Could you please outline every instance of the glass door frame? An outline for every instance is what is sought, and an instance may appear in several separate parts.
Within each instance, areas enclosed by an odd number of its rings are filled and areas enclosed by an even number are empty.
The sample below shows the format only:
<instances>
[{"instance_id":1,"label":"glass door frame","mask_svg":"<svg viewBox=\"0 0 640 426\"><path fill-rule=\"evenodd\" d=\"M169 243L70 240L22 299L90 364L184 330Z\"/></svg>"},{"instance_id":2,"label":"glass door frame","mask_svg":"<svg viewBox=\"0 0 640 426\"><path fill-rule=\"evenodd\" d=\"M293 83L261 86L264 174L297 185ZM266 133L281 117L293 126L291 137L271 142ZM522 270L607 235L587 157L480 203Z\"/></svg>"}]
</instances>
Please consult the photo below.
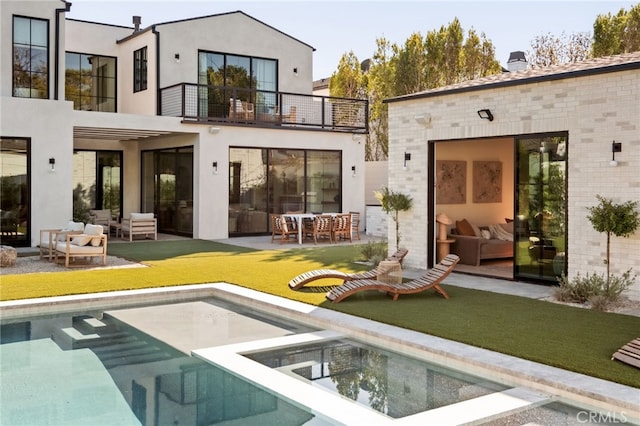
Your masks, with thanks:
<instances>
[{"instance_id":1,"label":"glass door frame","mask_svg":"<svg viewBox=\"0 0 640 426\"><path fill-rule=\"evenodd\" d=\"M567 270L568 224L568 131L551 133L514 136L514 189L515 193L514 202L515 223L514 232L514 279L522 281L540 282L546 284L557 284L557 278ZM559 192L557 187L560 183L564 184ZM525 147L529 155L523 156Z\"/></svg>"}]
</instances>

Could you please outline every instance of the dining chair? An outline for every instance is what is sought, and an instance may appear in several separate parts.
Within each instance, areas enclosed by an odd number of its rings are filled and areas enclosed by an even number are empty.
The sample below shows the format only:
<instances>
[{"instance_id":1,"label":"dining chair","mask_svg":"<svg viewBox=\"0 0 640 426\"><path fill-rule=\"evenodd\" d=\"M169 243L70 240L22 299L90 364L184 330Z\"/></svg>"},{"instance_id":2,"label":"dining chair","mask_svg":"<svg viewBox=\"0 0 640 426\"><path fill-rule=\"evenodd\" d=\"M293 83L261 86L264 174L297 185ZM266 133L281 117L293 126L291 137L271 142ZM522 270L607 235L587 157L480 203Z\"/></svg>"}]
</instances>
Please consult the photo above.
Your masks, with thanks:
<instances>
[{"instance_id":1,"label":"dining chair","mask_svg":"<svg viewBox=\"0 0 640 426\"><path fill-rule=\"evenodd\" d=\"M332 235L334 242L338 242L339 239L343 239L347 240L352 241L351 232L351 214L345 213L347 214L340 214L336 215L333 219L332 226Z\"/></svg>"},{"instance_id":2,"label":"dining chair","mask_svg":"<svg viewBox=\"0 0 640 426\"><path fill-rule=\"evenodd\" d=\"M332 243L332 216L323 214L315 217L313 224L313 231L314 243L317 244L319 238L327 238Z\"/></svg>"},{"instance_id":3,"label":"dining chair","mask_svg":"<svg viewBox=\"0 0 640 426\"><path fill-rule=\"evenodd\" d=\"M359 212L352 211L348 213L351 215L351 238L354 239L361 240L360 231L360 212Z\"/></svg>"}]
</instances>

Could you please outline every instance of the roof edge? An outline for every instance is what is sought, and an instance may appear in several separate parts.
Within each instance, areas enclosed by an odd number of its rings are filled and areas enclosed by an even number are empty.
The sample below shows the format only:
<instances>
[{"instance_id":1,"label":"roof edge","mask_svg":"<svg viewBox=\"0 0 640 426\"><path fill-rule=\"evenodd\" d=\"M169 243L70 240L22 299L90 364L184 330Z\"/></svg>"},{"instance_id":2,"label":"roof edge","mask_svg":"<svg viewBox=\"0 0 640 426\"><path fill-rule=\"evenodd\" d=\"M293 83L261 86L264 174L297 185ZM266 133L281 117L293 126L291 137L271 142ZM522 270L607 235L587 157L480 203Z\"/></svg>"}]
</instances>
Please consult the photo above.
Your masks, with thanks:
<instances>
[{"instance_id":1,"label":"roof edge","mask_svg":"<svg viewBox=\"0 0 640 426\"><path fill-rule=\"evenodd\" d=\"M495 82L490 82L474 86L454 87L446 90L446 86L440 89L436 88L429 91L389 98L383 100L383 103L391 103L441 96L507 87L530 84L548 81L554 81L572 78L576 78L594 75L631 70L636 69L640 69L640 60L620 64L604 65L599 67L549 74Z\"/></svg>"}]
</instances>

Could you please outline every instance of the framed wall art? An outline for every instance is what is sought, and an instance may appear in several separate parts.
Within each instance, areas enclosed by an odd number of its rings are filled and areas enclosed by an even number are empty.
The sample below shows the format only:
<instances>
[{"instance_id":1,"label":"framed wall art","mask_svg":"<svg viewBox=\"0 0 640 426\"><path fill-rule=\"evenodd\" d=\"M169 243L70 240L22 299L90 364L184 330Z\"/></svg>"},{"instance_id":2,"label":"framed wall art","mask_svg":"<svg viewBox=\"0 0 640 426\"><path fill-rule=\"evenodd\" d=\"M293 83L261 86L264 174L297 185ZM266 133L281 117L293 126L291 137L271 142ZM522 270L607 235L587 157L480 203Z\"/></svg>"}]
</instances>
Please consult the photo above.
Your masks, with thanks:
<instances>
[{"instance_id":1,"label":"framed wall art","mask_svg":"<svg viewBox=\"0 0 640 426\"><path fill-rule=\"evenodd\" d=\"M466 204L466 172L467 162L454 160L436 160L436 202L439 204Z\"/></svg>"},{"instance_id":2,"label":"framed wall art","mask_svg":"<svg viewBox=\"0 0 640 426\"><path fill-rule=\"evenodd\" d=\"M473 203L497 203L502 201L502 162L498 161L473 161Z\"/></svg>"}]
</instances>

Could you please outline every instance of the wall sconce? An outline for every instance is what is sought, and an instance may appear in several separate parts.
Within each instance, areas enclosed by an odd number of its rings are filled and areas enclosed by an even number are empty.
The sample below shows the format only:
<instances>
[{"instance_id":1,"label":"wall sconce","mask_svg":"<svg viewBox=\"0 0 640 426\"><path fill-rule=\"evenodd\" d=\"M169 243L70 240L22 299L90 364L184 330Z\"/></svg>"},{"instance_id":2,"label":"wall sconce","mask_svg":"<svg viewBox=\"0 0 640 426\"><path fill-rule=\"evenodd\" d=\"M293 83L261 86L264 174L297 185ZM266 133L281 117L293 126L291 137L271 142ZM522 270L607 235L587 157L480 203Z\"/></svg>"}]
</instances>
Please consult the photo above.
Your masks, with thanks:
<instances>
[{"instance_id":1,"label":"wall sconce","mask_svg":"<svg viewBox=\"0 0 640 426\"><path fill-rule=\"evenodd\" d=\"M481 119L486 119L490 121L493 121L494 117L490 110L488 109L482 109L477 111L478 114Z\"/></svg>"},{"instance_id":2,"label":"wall sconce","mask_svg":"<svg viewBox=\"0 0 640 426\"><path fill-rule=\"evenodd\" d=\"M179 53L175 53L174 56L175 62L178 63L180 62L180 55Z\"/></svg>"},{"instance_id":3,"label":"wall sconce","mask_svg":"<svg viewBox=\"0 0 640 426\"><path fill-rule=\"evenodd\" d=\"M404 157L403 170L407 170L407 162L411 160L411 153L404 152Z\"/></svg>"},{"instance_id":4,"label":"wall sconce","mask_svg":"<svg viewBox=\"0 0 640 426\"><path fill-rule=\"evenodd\" d=\"M213 173L216 174L218 173L218 163L217 161L213 161L212 164L213 169Z\"/></svg>"},{"instance_id":5,"label":"wall sconce","mask_svg":"<svg viewBox=\"0 0 640 426\"><path fill-rule=\"evenodd\" d=\"M298 68L296 67L294 67L293 70L294 75L297 76L298 76Z\"/></svg>"},{"instance_id":6,"label":"wall sconce","mask_svg":"<svg viewBox=\"0 0 640 426\"><path fill-rule=\"evenodd\" d=\"M621 147L621 143L613 141L612 144L612 159L609 164L611 165L609 166L615 167L619 164L617 160L615 160L615 153L617 152L621 152L622 148Z\"/></svg>"},{"instance_id":7,"label":"wall sconce","mask_svg":"<svg viewBox=\"0 0 640 426\"><path fill-rule=\"evenodd\" d=\"M220 128L218 127L213 126L209 127L209 133L214 134L216 134L220 132Z\"/></svg>"},{"instance_id":8,"label":"wall sconce","mask_svg":"<svg viewBox=\"0 0 640 426\"><path fill-rule=\"evenodd\" d=\"M431 123L431 115L429 114L419 114L421 115L416 115L414 118L417 123L422 125L426 127L427 125L428 127Z\"/></svg>"},{"instance_id":9,"label":"wall sconce","mask_svg":"<svg viewBox=\"0 0 640 426\"><path fill-rule=\"evenodd\" d=\"M51 172L55 172L55 158L51 157L49 160L50 170Z\"/></svg>"},{"instance_id":10,"label":"wall sconce","mask_svg":"<svg viewBox=\"0 0 640 426\"><path fill-rule=\"evenodd\" d=\"M354 164L351 168L352 172L352 176L355 177L356 175L356 167Z\"/></svg>"}]
</instances>

